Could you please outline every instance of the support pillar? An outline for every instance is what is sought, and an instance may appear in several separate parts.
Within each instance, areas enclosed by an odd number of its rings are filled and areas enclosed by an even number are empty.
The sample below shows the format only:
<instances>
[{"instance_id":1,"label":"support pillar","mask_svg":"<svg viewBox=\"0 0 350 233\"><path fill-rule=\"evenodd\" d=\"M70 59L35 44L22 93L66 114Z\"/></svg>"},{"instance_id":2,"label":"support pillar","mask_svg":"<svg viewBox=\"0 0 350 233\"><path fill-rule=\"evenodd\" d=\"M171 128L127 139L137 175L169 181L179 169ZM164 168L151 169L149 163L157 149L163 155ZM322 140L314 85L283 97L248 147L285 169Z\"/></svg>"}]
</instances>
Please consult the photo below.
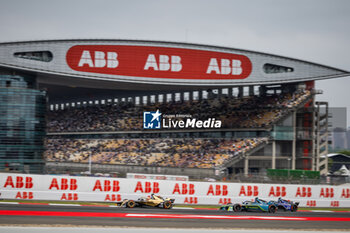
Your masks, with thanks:
<instances>
[{"instance_id":1,"label":"support pillar","mask_svg":"<svg viewBox=\"0 0 350 233\"><path fill-rule=\"evenodd\" d=\"M272 143L272 169L276 169L276 142L275 139Z\"/></svg>"},{"instance_id":2,"label":"support pillar","mask_svg":"<svg viewBox=\"0 0 350 233\"><path fill-rule=\"evenodd\" d=\"M189 101L192 102L193 100L193 91L189 91Z\"/></svg>"},{"instance_id":3,"label":"support pillar","mask_svg":"<svg viewBox=\"0 0 350 233\"><path fill-rule=\"evenodd\" d=\"M262 86L264 85L260 86L259 95L261 96L265 96L266 94L266 90L267 92L266 87L267 86Z\"/></svg>"},{"instance_id":4,"label":"support pillar","mask_svg":"<svg viewBox=\"0 0 350 233\"><path fill-rule=\"evenodd\" d=\"M238 89L238 97L241 98L242 98L244 93L243 92L243 86L239 86Z\"/></svg>"},{"instance_id":5,"label":"support pillar","mask_svg":"<svg viewBox=\"0 0 350 233\"><path fill-rule=\"evenodd\" d=\"M249 96L254 96L254 86L249 86Z\"/></svg>"},{"instance_id":6,"label":"support pillar","mask_svg":"<svg viewBox=\"0 0 350 233\"><path fill-rule=\"evenodd\" d=\"M244 162L244 176L248 176L249 170L249 158L250 157L246 156Z\"/></svg>"},{"instance_id":7,"label":"support pillar","mask_svg":"<svg viewBox=\"0 0 350 233\"><path fill-rule=\"evenodd\" d=\"M219 88L221 89L218 89L218 96L220 99L223 95L223 88Z\"/></svg>"},{"instance_id":8,"label":"support pillar","mask_svg":"<svg viewBox=\"0 0 350 233\"><path fill-rule=\"evenodd\" d=\"M201 101L203 96L203 92L204 91L200 90L198 92L198 101Z\"/></svg>"},{"instance_id":9,"label":"support pillar","mask_svg":"<svg viewBox=\"0 0 350 233\"><path fill-rule=\"evenodd\" d=\"M180 102L184 102L185 101L184 98L184 92L180 92Z\"/></svg>"},{"instance_id":10,"label":"support pillar","mask_svg":"<svg viewBox=\"0 0 350 233\"><path fill-rule=\"evenodd\" d=\"M312 171L316 171L316 149L315 144L316 144L315 140L316 138L316 134L315 130L316 131L315 121L316 115L314 110L312 113L312 128L311 132L312 142L311 140L312 146L311 144L312 148ZM313 105L314 107L314 102Z\"/></svg>"},{"instance_id":11,"label":"support pillar","mask_svg":"<svg viewBox=\"0 0 350 233\"><path fill-rule=\"evenodd\" d=\"M296 111L294 111L293 114L293 133L292 150L292 168L290 169L294 170L296 169L296 136L297 132L296 128L297 129L296 125L297 121L296 120L297 116L296 115ZM291 168L287 168L289 169Z\"/></svg>"},{"instance_id":12,"label":"support pillar","mask_svg":"<svg viewBox=\"0 0 350 233\"><path fill-rule=\"evenodd\" d=\"M228 90L228 97L231 98L233 94L233 92L232 87L229 87Z\"/></svg>"}]
</instances>

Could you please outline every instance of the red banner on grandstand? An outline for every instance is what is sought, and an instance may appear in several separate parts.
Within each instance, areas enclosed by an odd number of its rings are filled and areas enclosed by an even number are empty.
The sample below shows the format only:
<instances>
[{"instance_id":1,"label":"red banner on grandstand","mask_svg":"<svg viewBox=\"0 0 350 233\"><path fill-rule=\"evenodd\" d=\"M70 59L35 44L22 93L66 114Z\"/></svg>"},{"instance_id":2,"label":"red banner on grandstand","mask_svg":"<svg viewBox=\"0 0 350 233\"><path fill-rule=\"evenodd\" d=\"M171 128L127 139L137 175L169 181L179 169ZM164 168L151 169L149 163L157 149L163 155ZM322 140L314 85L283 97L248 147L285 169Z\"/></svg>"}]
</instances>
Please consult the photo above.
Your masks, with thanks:
<instances>
[{"instance_id":1,"label":"red banner on grandstand","mask_svg":"<svg viewBox=\"0 0 350 233\"><path fill-rule=\"evenodd\" d=\"M77 45L70 48L66 55L66 60L69 67L75 71L127 76L157 78L180 79L196 79L200 80L213 79L219 80L244 79L248 77L252 70L252 64L248 57L238 54L179 48L143 46L113 45Z\"/></svg>"}]
</instances>

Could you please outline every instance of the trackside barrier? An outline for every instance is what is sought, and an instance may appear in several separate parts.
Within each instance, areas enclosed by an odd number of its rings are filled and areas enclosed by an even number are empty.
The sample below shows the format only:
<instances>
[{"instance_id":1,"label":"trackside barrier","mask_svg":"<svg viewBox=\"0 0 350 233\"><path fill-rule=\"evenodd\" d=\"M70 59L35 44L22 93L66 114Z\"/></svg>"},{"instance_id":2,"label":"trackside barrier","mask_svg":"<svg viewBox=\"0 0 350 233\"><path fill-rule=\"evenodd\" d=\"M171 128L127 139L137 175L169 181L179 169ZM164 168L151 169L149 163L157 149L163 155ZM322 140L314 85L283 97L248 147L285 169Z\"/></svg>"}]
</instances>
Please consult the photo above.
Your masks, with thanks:
<instances>
[{"instance_id":1,"label":"trackside barrier","mask_svg":"<svg viewBox=\"0 0 350 233\"><path fill-rule=\"evenodd\" d=\"M165 180L182 181L189 181L189 177L187 176L166 175L149 174L131 173L127 173L126 176L126 178L131 179L140 179L157 180Z\"/></svg>"},{"instance_id":2,"label":"trackside barrier","mask_svg":"<svg viewBox=\"0 0 350 233\"><path fill-rule=\"evenodd\" d=\"M200 182L183 182L179 181L131 179L119 178L83 177L66 176L44 175L36 175L5 173L0 173L0 186L1 198L6 199L37 200L47 200L109 202L113 202L120 201L124 199L136 199L142 196L147 196L153 193L166 197L175 198L175 204L224 204L230 202L240 202L253 199L258 196L263 199L270 200L275 200L279 197L300 202L300 206L317 207L350 207L350 186L305 185L252 184L236 183Z\"/></svg>"}]
</instances>

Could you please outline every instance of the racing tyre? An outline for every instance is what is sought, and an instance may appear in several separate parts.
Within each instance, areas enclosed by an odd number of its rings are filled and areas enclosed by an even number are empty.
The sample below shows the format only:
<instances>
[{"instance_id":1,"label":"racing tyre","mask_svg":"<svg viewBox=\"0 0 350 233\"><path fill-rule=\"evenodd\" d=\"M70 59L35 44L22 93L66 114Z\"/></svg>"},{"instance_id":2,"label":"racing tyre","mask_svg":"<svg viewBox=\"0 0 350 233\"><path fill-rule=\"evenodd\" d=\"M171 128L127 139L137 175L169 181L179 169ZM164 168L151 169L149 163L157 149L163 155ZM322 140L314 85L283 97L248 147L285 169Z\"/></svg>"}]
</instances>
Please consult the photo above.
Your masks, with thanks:
<instances>
[{"instance_id":1,"label":"racing tyre","mask_svg":"<svg viewBox=\"0 0 350 233\"><path fill-rule=\"evenodd\" d=\"M240 212L242 209L241 205L237 204L236 203L233 207L234 212Z\"/></svg>"},{"instance_id":2,"label":"racing tyre","mask_svg":"<svg viewBox=\"0 0 350 233\"><path fill-rule=\"evenodd\" d=\"M296 212L298 208L298 206L296 205L292 205L291 208L291 212Z\"/></svg>"},{"instance_id":3,"label":"racing tyre","mask_svg":"<svg viewBox=\"0 0 350 233\"><path fill-rule=\"evenodd\" d=\"M272 205L270 205L268 209L268 212L271 213L276 213L277 209L276 206Z\"/></svg>"},{"instance_id":4,"label":"racing tyre","mask_svg":"<svg viewBox=\"0 0 350 233\"><path fill-rule=\"evenodd\" d=\"M131 200L130 200L126 203L126 207L129 208L134 208L136 205L135 201Z\"/></svg>"},{"instance_id":5,"label":"racing tyre","mask_svg":"<svg viewBox=\"0 0 350 233\"><path fill-rule=\"evenodd\" d=\"M163 208L166 209L171 209L172 207L172 203L169 201L165 201L163 204Z\"/></svg>"}]
</instances>

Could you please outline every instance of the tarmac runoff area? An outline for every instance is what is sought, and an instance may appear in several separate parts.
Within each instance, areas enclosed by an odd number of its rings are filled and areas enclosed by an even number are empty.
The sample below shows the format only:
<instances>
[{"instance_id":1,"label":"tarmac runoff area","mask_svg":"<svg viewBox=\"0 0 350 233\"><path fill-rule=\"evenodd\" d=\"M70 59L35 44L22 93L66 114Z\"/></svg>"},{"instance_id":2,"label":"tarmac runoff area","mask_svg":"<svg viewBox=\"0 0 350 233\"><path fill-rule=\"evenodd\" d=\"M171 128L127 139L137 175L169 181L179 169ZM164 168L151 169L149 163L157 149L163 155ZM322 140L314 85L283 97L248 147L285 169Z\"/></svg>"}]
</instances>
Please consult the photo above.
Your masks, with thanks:
<instances>
[{"instance_id":1,"label":"tarmac runoff area","mask_svg":"<svg viewBox=\"0 0 350 233\"><path fill-rule=\"evenodd\" d=\"M254 232L279 232L283 231L304 232L305 230L320 231L350 231L350 212L287 212L281 211L274 214L267 213L241 212L236 213L214 210L175 208L170 210L151 208L116 208L93 206L46 205L38 205L32 204L28 205L12 204L4 203L0 205L0 232L35 232L37 233L50 231L50 233L62 232L80 232L85 231L85 233L102 232L150 232L154 233L163 232Z\"/></svg>"}]
</instances>

